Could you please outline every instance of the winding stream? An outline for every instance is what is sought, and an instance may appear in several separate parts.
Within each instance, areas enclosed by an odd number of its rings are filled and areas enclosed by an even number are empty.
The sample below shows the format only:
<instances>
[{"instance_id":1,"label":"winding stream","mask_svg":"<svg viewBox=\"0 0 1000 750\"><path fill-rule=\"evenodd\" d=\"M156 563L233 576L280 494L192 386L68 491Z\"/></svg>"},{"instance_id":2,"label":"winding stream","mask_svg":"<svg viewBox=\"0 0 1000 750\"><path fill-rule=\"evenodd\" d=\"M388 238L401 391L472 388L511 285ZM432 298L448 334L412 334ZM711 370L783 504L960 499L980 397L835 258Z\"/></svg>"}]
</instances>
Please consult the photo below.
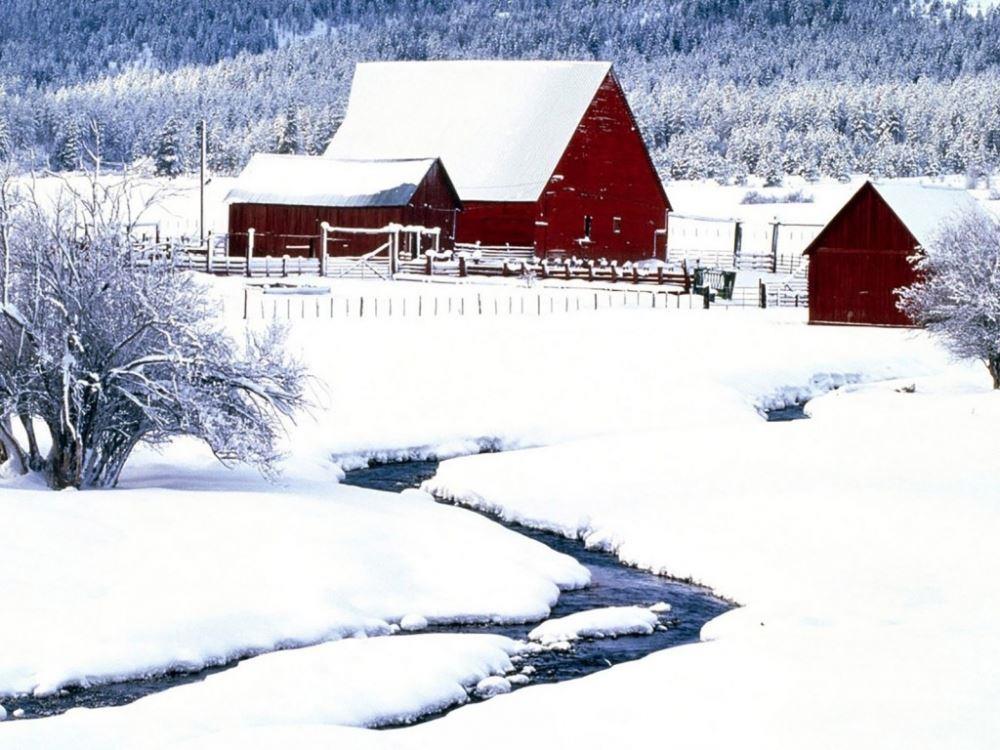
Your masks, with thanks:
<instances>
[{"instance_id":1,"label":"winding stream","mask_svg":"<svg viewBox=\"0 0 1000 750\"><path fill-rule=\"evenodd\" d=\"M587 549L581 541L513 524L503 523L506 527L576 559L591 571L591 584L584 589L563 592L552 610L551 618L600 607L637 605L648 606L661 602L670 603L671 611L661 614L661 627L649 635L577 641L569 651L547 650L525 656L523 661L533 669L529 684L558 682L583 676L673 646L697 641L703 624L731 608L732 604L715 597L707 589L624 566L612 554ZM3 701L8 710L21 709L24 720L60 714L77 707L94 708L127 704L147 695L199 680L235 666L240 660L191 672L176 671L150 677L100 685L68 688L46 697L23 696ZM396 492L418 486L436 473L437 461L414 461L376 466L348 472L344 483L377 490ZM474 633L495 633L517 640L526 640L533 624L433 625L421 632ZM441 714L434 714L421 720L429 720Z\"/></svg>"}]
</instances>

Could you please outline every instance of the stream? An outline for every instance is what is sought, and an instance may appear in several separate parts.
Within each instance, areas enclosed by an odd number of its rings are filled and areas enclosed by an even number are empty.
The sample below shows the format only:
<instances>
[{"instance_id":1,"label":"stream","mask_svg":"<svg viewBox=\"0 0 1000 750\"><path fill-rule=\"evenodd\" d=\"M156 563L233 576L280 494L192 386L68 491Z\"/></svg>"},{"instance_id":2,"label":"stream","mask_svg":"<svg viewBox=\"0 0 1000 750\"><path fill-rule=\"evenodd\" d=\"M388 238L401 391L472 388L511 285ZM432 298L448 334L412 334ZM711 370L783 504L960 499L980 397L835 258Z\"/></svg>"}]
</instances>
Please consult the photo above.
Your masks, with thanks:
<instances>
[{"instance_id":1,"label":"stream","mask_svg":"<svg viewBox=\"0 0 1000 750\"><path fill-rule=\"evenodd\" d=\"M716 597L707 589L625 566L609 553L587 549L581 541L491 518L493 521L562 553L572 556L591 572L591 583L586 588L562 592L550 616L559 617L586 610L611 606L649 606L661 602L669 603L671 611L660 614L660 626L652 634L577 641L569 651L545 650L524 656L519 666L531 665L530 684L557 682L576 678L674 646L698 641L702 625L731 608L732 604ZM20 709L19 715L26 719L57 715L78 707L94 708L127 704L145 696L195 681L236 666L240 659L192 672L176 671L144 678L91 686L70 687L48 696L21 696L3 701L8 710ZM418 486L436 473L437 461L413 461L380 465L348 472L344 484L397 493ZM420 632L471 633L493 633L524 641L535 624L492 624L433 625ZM441 714L435 714L421 718L429 721Z\"/></svg>"},{"instance_id":2,"label":"stream","mask_svg":"<svg viewBox=\"0 0 1000 750\"><path fill-rule=\"evenodd\" d=\"M555 618L591 609L613 606L648 606L661 602L671 604L671 610L661 615L662 628L649 635L635 635L576 641L570 651L545 651L528 655L524 660L535 670L531 677L531 684L562 681L579 677L674 646L698 641L701 626L734 606L702 587L660 576L624 565L612 554L586 548L583 542L553 533L502 521L483 513L494 522L574 558L591 572L591 584L583 589L562 592L549 617ZM344 484L392 492L417 487L436 473L437 461L414 461L380 465L348 472ZM454 625L430 627L420 632L477 633L493 633L524 641L537 623L505 624Z\"/></svg>"}]
</instances>

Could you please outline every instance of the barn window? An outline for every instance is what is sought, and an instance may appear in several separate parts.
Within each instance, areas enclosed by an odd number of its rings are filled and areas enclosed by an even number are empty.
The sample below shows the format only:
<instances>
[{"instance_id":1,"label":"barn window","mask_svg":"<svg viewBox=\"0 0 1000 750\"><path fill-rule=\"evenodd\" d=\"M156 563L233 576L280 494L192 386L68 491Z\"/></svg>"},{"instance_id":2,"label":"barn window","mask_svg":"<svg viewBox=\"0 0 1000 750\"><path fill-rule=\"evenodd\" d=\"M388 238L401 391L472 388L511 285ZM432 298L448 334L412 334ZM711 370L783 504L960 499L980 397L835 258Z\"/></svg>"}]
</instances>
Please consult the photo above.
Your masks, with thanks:
<instances>
[{"instance_id":1,"label":"barn window","mask_svg":"<svg viewBox=\"0 0 1000 750\"><path fill-rule=\"evenodd\" d=\"M612 228L614 234L621 234L621 217L614 216L612 224L613 224Z\"/></svg>"},{"instance_id":2,"label":"barn window","mask_svg":"<svg viewBox=\"0 0 1000 750\"><path fill-rule=\"evenodd\" d=\"M584 238L590 239L591 237L593 218L589 215L584 215Z\"/></svg>"}]
</instances>

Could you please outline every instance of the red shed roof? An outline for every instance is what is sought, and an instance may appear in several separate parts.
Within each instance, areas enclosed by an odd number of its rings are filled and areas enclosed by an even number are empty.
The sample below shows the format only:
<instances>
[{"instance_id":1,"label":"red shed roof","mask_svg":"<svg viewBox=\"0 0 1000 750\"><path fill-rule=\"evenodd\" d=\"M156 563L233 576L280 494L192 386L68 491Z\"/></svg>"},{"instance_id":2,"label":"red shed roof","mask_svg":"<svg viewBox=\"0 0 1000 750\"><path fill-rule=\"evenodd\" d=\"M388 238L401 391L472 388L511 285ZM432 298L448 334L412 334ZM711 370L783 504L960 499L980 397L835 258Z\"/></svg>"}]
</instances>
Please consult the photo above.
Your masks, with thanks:
<instances>
[{"instance_id":1,"label":"red shed roof","mask_svg":"<svg viewBox=\"0 0 1000 750\"><path fill-rule=\"evenodd\" d=\"M803 254L810 254L821 245L829 227L839 220L848 208L867 187L873 189L910 233L920 246L926 246L945 223L964 213L985 211L980 203L966 190L911 182L877 182L867 181L848 200L806 248Z\"/></svg>"},{"instance_id":2,"label":"red shed roof","mask_svg":"<svg viewBox=\"0 0 1000 750\"><path fill-rule=\"evenodd\" d=\"M339 207L383 207L404 206L410 203L417 189L438 160L433 158L415 159L371 159L367 160L335 159L312 156L265 154L255 154L239 176L235 186L226 197L227 202ZM455 192L443 169L442 174L450 190Z\"/></svg>"}]
</instances>

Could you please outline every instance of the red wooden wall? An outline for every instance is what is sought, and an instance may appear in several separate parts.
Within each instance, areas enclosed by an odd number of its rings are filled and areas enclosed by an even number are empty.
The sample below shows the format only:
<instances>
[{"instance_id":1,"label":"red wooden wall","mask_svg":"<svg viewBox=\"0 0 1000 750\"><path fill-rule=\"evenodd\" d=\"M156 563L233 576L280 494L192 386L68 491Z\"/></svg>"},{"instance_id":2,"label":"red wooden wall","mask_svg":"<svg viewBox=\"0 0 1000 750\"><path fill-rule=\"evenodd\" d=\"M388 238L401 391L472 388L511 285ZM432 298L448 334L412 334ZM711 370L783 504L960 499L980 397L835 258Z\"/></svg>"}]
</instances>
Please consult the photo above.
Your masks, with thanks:
<instances>
[{"instance_id":1,"label":"red wooden wall","mask_svg":"<svg viewBox=\"0 0 1000 750\"><path fill-rule=\"evenodd\" d=\"M441 228L441 245L444 250L453 247L459 202L440 164L435 164L417 189L408 205L395 207L355 207L295 206L279 204L235 203L229 205L230 255L246 256L247 228L255 228L255 256L318 257L321 223L325 221L335 227L378 228L394 223ZM328 254L332 256L356 256L370 252L388 240L385 235L347 235L334 233L328 245Z\"/></svg>"},{"instance_id":2,"label":"red wooden wall","mask_svg":"<svg viewBox=\"0 0 1000 750\"><path fill-rule=\"evenodd\" d=\"M484 245L499 245L532 246L534 242L536 209L536 204L532 202L502 202L466 201L458 221L457 236L460 243L474 243L479 242Z\"/></svg>"},{"instance_id":3,"label":"red wooden wall","mask_svg":"<svg viewBox=\"0 0 1000 750\"><path fill-rule=\"evenodd\" d=\"M911 321L896 308L895 289L913 284L916 274L907 259L913 252L918 242L870 184L865 184L821 232L806 251L810 255L809 286L810 323L900 326L912 325Z\"/></svg>"},{"instance_id":4,"label":"red wooden wall","mask_svg":"<svg viewBox=\"0 0 1000 750\"><path fill-rule=\"evenodd\" d=\"M546 253L559 252L582 257L615 259L620 261L654 257L654 231L663 228L669 203L623 92L613 74L608 74L580 123L539 201L536 235L539 250ZM583 242L585 216L592 216L590 242ZM619 217L620 232L614 232L614 218Z\"/></svg>"}]
</instances>

